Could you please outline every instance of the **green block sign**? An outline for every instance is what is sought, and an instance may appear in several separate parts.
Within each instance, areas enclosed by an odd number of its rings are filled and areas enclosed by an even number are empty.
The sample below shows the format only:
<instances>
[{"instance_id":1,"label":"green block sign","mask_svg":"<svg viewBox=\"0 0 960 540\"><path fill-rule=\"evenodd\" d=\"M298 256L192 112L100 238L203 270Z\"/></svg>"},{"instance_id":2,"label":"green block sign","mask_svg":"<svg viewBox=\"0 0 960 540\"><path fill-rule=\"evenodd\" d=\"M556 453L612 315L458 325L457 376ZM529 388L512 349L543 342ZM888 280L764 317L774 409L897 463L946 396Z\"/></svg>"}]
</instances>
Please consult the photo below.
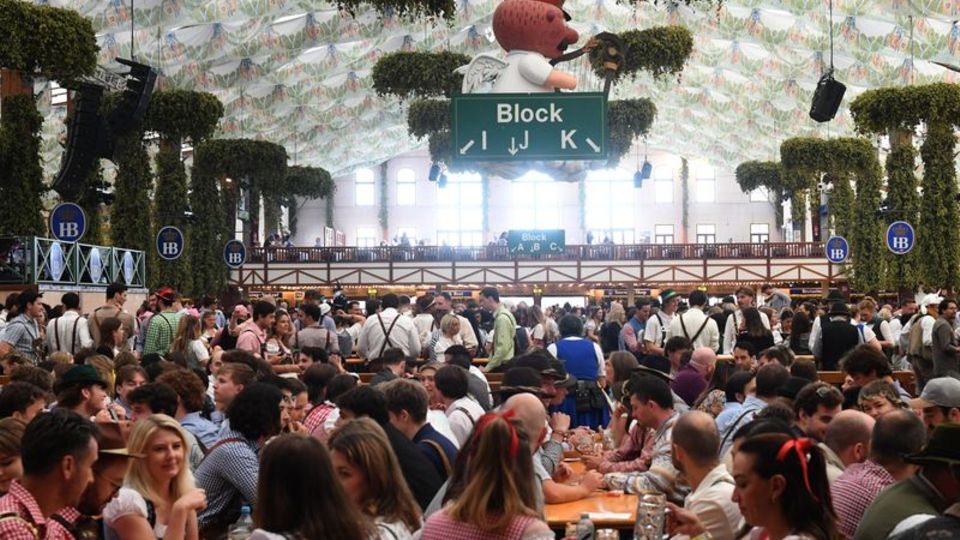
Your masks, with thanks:
<instances>
[{"instance_id":1,"label":"green block sign","mask_svg":"<svg viewBox=\"0 0 960 540\"><path fill-rule=\"evenodd\" d=\"M466 94L454 96L452 100L452 150L454 163L485 161L571 160L598 160L607 158L607 109L606 96L602 93L535 93L531 94Z\"/></svg>"},{"instance_id":2,"label":"green block sign","mask_svg":"<svg viewBox=\"0 0 960 540\"><path fill-rule=\"evenodd\" d=\"M508 230L507 235L507 242L510 255L562 254L565 250L565 230Z\"/></svg>"}]
</instances>

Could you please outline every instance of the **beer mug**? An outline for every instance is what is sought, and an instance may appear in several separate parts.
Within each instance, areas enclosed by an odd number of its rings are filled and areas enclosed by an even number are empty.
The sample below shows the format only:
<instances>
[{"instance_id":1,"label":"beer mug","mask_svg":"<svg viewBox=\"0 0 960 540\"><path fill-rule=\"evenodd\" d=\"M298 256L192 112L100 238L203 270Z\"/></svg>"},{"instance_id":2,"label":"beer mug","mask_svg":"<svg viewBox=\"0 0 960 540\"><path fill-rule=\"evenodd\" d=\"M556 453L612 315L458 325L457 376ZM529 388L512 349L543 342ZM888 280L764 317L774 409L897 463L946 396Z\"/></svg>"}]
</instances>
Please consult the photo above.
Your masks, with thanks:
<instances>
[{"instance_id":1,"label":"beer mug","mask_svg":"<svg viewBox=\"0 0 960 540\"><path fill-rule=\"evenodd\" d=\"M643 492L638 495L637 519L634 531L634 540L662 540L665 520L666 502L666 497L663 493L655 492Z\"/></svg>"}]
</instances>

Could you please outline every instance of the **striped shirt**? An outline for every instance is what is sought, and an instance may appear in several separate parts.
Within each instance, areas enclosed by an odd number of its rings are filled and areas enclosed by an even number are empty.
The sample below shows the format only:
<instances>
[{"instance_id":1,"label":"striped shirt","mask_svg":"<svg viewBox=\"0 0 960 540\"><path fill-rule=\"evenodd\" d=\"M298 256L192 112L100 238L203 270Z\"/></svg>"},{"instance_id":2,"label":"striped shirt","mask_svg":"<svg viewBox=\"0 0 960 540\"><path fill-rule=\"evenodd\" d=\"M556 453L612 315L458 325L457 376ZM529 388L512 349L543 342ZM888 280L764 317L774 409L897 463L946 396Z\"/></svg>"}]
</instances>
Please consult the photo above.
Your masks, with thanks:
<instances>
[{"instance_id":1,"label":"striped shirt","mask_svg":"<svg viewBox=\"0 0 960 540\"><path fill-rule=\"evenodd\" d=\"M206 491L207 499L207 508L197 515L201 527L213 522L235 522L239 517L242 504L249 503L252 507L256 502L257 480L259 469L258 453L261 447L260 443L248 440L239 432L231 430L225 433L223 439L241 439L236 441L229 441L212 448L195 472L196 486Z\"/></svg>"},{"instance_id":2,"label":"striped shirt","mask_svg":"<svg viewBox=\"0 0 960 540\"><path fill-rule=\"evenodd\" d=\"M602 473L621 472L639 472L646 471L651 464L654 436L654 432L648 428L641 427L638 423L634 423L618 449L607 452L597 471Z\"/></svg>"}]
</instances>

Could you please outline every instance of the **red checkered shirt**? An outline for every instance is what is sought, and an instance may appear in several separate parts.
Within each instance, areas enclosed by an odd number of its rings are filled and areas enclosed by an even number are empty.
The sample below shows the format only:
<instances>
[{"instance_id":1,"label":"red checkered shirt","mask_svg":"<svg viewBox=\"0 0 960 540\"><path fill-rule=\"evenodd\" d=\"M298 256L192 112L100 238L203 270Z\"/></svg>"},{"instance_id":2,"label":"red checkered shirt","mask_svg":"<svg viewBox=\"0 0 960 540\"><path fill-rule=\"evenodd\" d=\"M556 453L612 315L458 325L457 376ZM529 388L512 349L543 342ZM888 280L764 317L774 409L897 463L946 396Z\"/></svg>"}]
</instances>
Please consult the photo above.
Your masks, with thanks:
<instances>
[{"instance_id":1,"label":"red checkered shirt","mask_svg":"<svg viewBox=\"0 0 960 540\"><path fill-rule=\"evenodd\" d=\"M304 426L310 434L322 441L326 441L328 434L324 428L324 425L329 416L337 407L327 402L322 403L322 404L315 406L304 420Z\"/></svg>"},{"instance_id":2,"label":"red checkered shirt","mask_svg":"<svg viewBox=\"0 0 960 540\"><path fill-rule=\"evenodd\" d=\"M862 517L866 510L873 502L879 492L896 481L885 468L870 459L862 463L849 465L831 486L831 493L835 510L838 516L838 528L841 534L848 538L853 538Z\"/></svg>"},{"instance_id":3,"label":"red checkered shirt","mask_svg":"<svg viewBox=\"0 0 960 540\"><path fill-rule=\"evenodd\" d=\"M44 517L36 499L17 481L13 481L7 494L0 499L0 517L0 534L0 538L7 540L74 540L74 537L61 526L52 520L48 522Z\"/></svg>"}]
</instances>

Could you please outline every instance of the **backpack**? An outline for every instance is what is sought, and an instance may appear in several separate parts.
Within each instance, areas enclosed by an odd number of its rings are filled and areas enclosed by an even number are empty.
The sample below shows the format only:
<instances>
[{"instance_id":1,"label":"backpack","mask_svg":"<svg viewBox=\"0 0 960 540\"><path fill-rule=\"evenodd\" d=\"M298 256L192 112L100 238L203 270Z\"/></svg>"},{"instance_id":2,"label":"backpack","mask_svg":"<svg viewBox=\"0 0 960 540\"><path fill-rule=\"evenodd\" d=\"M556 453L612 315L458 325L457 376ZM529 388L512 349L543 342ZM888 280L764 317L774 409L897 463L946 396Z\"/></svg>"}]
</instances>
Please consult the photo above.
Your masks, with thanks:
<instances>
[{"instance_id":1,"label":"backpack","mask_svg":"<svg viewBox=\"0 0 960 540\"><path fill-rule=\"evenodd\" d=\"M920 357L927 360L932 360L932 349L923 345L923 331L921 322L926 315L919 315L911 321L907 351L908 357Z\"/></svg>"},{"instance_id":2,"label":"backpack","mask_svg":"<svg viewBox=\"0 0 960 540\"><path fill-rule=\"evenodd\" d=\"M517 326L515 330L515 349L514 354L517 355L527 352L530 347L530 341L529 336L525 328Z\"/></svg>"}]
</instances>

